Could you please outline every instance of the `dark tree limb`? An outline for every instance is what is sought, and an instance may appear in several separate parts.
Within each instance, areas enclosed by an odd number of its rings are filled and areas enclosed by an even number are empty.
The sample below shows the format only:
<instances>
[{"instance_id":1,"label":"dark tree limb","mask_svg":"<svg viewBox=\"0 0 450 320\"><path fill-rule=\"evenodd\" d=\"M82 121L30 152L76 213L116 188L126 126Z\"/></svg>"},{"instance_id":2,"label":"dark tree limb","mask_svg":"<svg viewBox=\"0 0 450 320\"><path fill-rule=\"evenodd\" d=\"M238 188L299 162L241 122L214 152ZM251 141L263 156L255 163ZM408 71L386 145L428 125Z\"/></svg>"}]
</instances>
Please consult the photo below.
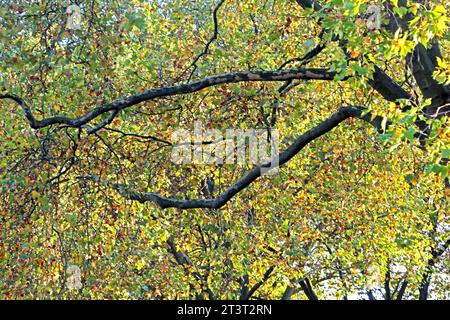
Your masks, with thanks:
<instances>
[{"instance_id":1,"label":"dark tree limb","mask_svg":"<svg viewBox=\"0 0 450 320\"><path fill-rule=\"evenodd\" d=\"M372 290L368 290L367 293L369 300L377 300L373 294Z\"/></svg>"},{"instance_id":2,"label":"dark tree limb","mask_svg":"<svg viewBox=\"0 0 450 320\"><path fill-rule=\"evenodd\" d=\"M429 286L431 282L431 278L433 273L433 269L436 263L441 256L446 252L450 245L450 237L443 245L437 248L432 250L432 256L428 261L426 269L422 277L419 287L419 300L428 300L428 292Z\"/></svg>"},{"instance_id":3,"label":"dark tree limb","mask_svg":"<svg viewBox=\"0 0 450 320\"><path fill-rule=\"evenodd\" d=\"M343 270L342 265L339 258L337 256L336 259L335 265L338 272L339 278L344 288L344 300L348 300L348 287L346 282L345 279L344 271ZM333 257L333 252L331 248L325 243L323 243L331 257L332 255Z\"/></svg>"},{"instance_id":4,"label":"dark tree limb","mask_svg":"<svg viewBox=\"0 0 450 320\"><path fill-rule=\"evenodd\" d=\"M135 95L118 99L110 103L99 106L91 110L78 118L71 118L63 116L56 116L39 120L35 118L30 108L22 98L11 94L1 94L0 99L11 99L20 105L30 125L34 130L56 124L62 124L71 127L81 127L85 125L102 114L114 111L118 111L138 104L142 102L164 97L193 93L209 87L231 83L244 82L278 81L297 80L333 80L336 74L335 72L330 72L325 69L314 68L308 69L294 69L271 71L257 71L235 72L216 75L207 77L191 83L158 88L149 90Z\"/></svg>"},{"instance_id":5,"label":"dark tree limb","mask_svg":"<svg viewBox=\"0 0 450 320\"><path fill-rule=\"evenodd\" d=\"M166 241L170 248L170 253L172 253L174 257L178 264L182 266L187 264L189 265L192 263L191 262L187 255L177 249L172 236L170 236Z\"/></svg>"},{"instance_id":6,"label":"dark tree limb","mask_svg":"<svg viewBox=\"0 0 450 320\"><path fill-rule=\"evenodd\" d=\"M213 34L209 40L206 44L202 52L195 57L193 61L189 66L181 75L182 77L190 68L194 67L190 74L188 79L188 83L197 68L196 64L202 56L208 54L209 48L213 41L217 39L218 33L218 21L217 14L219 9L222 5L224 2L224 0L222 0L214 7L213 12L213 17L214 27Z\"/></svg>"},{"instance_id":7,"label":"dark tree limb","mask_svg":"<svg viewBox=\"0 0 450 320\"><path fill-rule=\"evenodd\" d=\"M390 286L391 277L390 262L388 262L386 274L385 272L385 279L384 283L385 291L385 300L392 300L392 298Z\"/></svg>"},{"instance_id":8,"label":"dark tree limb","mask_svg":"<svg viewBox=\"0 0 450 320\"><path fill-rule=\"evenodd\" d=\"M248 290L245 290L243 295L242 293L240 299L242 300L246 300L250 299L253 295L269 278L272 272L274 271L275 267L273 266L267 269L262 279L254 285L253 285L251 289L247 291Z\"/></svg>"},{"instance_id":9,"label":"dark tree limb","mask_svg":"<svg viewBox=\"0 0 450 320\"><path fill-rule=\"evenodd\" d=\"M290 300L292 296L295 292L295 288L293 286L289 285L288 285L283 293L281 300ZM291 282L294 282L296 280L291 280Z\"/></svg>"},{"instance_id":10,"label":"dark tree limb","mask_svg":"<svg viewBox=\"0 0 450 320\"><path fill-rule=\"evenodd\" d=\"M308 278L304 278L306 279L299 281L299 283L309 300L318 300L318 298L314 291L310 282Z\"/></svg>"},{"instance_id":11,"label":"dark tree limb","mask_svg":"<svg viewBox=\"0 0 450 320\"><path fill-rule=\"evenodd\" d=\"M364 114L365 108L353 106L348 106L340 109L329 118L300 136L284 151L280 153L275 157L259 166L256 166L215 198L203 199L184 199L168 198L153 192L138 192L130 190L129 187L114 183L108 183L113 186L123 197L143 203L148 201L153 202L163 209L173 207L180 209L205 208L218 209L224 205L238 193L246 188L258 178L262 175L262 172L281 166L290 160L312 141L330 131L345 120L352 117L361 119L370 123L381 131L382 118L378 116L374 118L369 114ZM82 177L85 179L99 181L99 177Z\"/></svg>"},{"instance_id":12,"label":"dark tree limb","mask_svg":"<svg viewBox=\"0 0 450 320\"><path fill-rule=\"evenodd\" d=\"M185 274L189 274L189 270L188 270L187 266L191 265L192 266L193 264L189 257L183 252L178 250L172 236L170 236L166 242L169 246L169 252L172 253L176 261L184 270ZM203 293L208 294L210 300L215 300L215 297L212 291L208 286L203 276L199 272L195 271L192 274L197 281L199 281L203 288L201 293L197 295L197 299L203 299Z\"/></svg>"},{"instance_id":13,"label":"dark tree limb","mask_svg":"<svg viewBox=\"0 0 450 320\"><path fill-rule=\"evenodd\" d=\"M431 115L435 113L438 108L450 102L450 86L445 86L437 82L433 77L433 73L437 65L437 58L443 58L436 40L428 50L421 44L416 45L416 46L411 54L407 56L407 63L424 97L433 99L431 105L426 107L424 111L426 115Z\"/></svg>"},{"instance_id":14,"label":"dark tree limb","mask_svg":"<svg viewBox=\"0 0 450 320\"><path fill-rule=\"evenodd\" d=\"M386 100L394 102L398 99L405 99L409 100L413 97L405 90L391 78L376 65L374 66L373 79L368 79L368 84L375 90L383 96Z\"/></svg>"},{"instance_id":15,"label":"dark tree limb","mask_svg":"<svg viewBox=\"0 0 450 320\"><path fill-rule=\"evenodd\" d=\"M105 130L121 134L121 137L118 139L126 137L134 137L142 140L147 141L155 142L164 144L166 146L172 146L173 144L169 141L150 135L144 135L133 133L127 133L121 130L113 128L105 127Z\"/></svg>"},{"instance_id":16,"label":"dark tree limb","mask_svg":"<svg viewBox=\"0 0 450 320\"><path fill-rule=\"evenodd\" d=\"M400 287L399 291L396 297L396 300L402 300L408 284L407 280L405 279L402 283Z\"/></svg>"}]
</instances>

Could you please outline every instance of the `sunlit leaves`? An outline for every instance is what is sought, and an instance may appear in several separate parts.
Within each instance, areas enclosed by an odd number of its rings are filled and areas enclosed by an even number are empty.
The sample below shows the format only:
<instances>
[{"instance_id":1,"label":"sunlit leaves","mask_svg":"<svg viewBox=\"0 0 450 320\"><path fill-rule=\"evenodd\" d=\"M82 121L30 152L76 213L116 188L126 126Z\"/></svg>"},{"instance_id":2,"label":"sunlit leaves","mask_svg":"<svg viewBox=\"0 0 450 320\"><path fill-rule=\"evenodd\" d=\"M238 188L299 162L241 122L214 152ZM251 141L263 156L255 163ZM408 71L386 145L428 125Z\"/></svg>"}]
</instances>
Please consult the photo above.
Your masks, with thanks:
<instances>
[{"instance_id":1,"label":"sunlit leaves","mask_svg":"<svg viewBox=\"0 0 450 320\"><path fill-rule=\"evenodd\" d=\"M51 127L44 130L31 130L17 105L2 100L0 126L0 201L0 293L2 298L63 298L192 299L209 287L217 298L239 299L244 277L250 286L261 280L269 267L276 266L272 275L256 294L261 298L280 298L288 284L296 287L295 279L307 277L313 282L320 298L338 297L381 285L389 262L396 267L395 278L409 277L412 299L433 246L448 235L448 192L442 189L449 165L442 160L450 156L448 116L426 117L421 110L435 106L418 91L406 62L418 42L429 48L436 38L444 45L433 76L440 84L448 84L448 45L445 41L447 19L442 5L423 6L419 4L402 7L392 0L394 14L409 18L408 27L391 31L369 29L365 16L369 1L322 1L326 10L318 13L302 9L293 1L226 1L219 11L219 33L206 54L198 61L192 79L238 70L275 70L292 58L286 68L318 67L337 72L335 81L293 82L289 91L279 93L280 83L242 83L210 88L193 94L146 102L123 111L97 134L86 135L86 128ZM64 8L58 4L51 11L44 4L24 2L0 9L0 59L0 91L23 96L39 119L56 115L79 116L114 99L161 86L185 83L193 69L187 69L212 35L211 9L217 1L173 1L84 2L81 6L83 18L80 30L65 30ZM172 133L179 128L192 129L195 121L222 131L231 128L267 128L267 115L282 138L281 150L297 136L320 123L343 105L361 105L374 115L383 117L381 134L368 124L351 118L309 145L274 177L264 177L247 188L220 210L161 210L153 204L126 200L109 185L111 181L134 189L180 198L205 198L204 179L215 178L217 196L252 166L195 164L178 166L170 161ZM372 79L375 64L414 95L414 99L386 102L367 82ZM70 264L81 268L83 288L74 292L65 286L64 272ZM325 50L309 61L299 59L321 44ZM419 119L429 128L423 147L417 137L423 129L416 125ZM170 239L187 258L183 264L177 261ZM87 175L100 176L103 182L82 179ZM293 298L306 298L300 290ZM382 26L386 29L387 17L382 17ZM106 119L105 114L89 126ZM343 270L344 280L340 278L338 268Z\"/></svg>"}]
</instances>

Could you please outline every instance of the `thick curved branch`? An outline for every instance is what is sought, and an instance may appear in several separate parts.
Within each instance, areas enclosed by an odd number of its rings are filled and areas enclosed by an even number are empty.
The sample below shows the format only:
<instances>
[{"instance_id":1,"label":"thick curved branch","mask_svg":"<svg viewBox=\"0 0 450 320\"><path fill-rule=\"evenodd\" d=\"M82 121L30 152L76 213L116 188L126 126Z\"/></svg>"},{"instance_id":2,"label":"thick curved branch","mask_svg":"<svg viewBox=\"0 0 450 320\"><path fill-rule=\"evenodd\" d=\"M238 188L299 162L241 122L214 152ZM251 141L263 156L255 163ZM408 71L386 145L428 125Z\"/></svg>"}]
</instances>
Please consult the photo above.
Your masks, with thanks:
<instances>
[{"instance_id":1,"label":"thick curved branch","mask_svg":"<svg viewBox=\"0 0 450 320\"><path fill-rule=\"evenodd\" d=\"M382 118L378 116L373 119L370 114L364 114L364 108L355 106L348 106L340 109L329 118L300 136L284 151L275 157L260 166L256 166L215 198L205 199L179 199L163 197L159 194L152 192L146 192L142 193L130 190L129 188L115 183L109 183L126 198L144 203L149 201L157 204L163 209L173 207L181 209L203 208L218 209L224 205L238 193L247 187L263 174L262 173L274 168L281 166L290 160L312 141L330 131L348 118L358 118L371 123L381 131L382 125ZM99 181L99 177L88 177L89 180Z\"/></svg>"},{"instance_id":2,"label":"thick curved branch","mask_svg":"<svg viewBox=\"0 0 450 320\"><path fill-rule=\"evenodd\" d=\"M335 72L330 72L325 69L312 68L310 69L294 69L271 71L253 71L228 73L212 76L187 84L177 85L153 89L128 97L118 99L111 103L96 107L82 116L75 118L71 118L63 116L57 116L39 120L35 118L30 108L22 98L11 94L4 94L0 95L0 99L11 99L20 105L31 127L35 129L43 128L55 124L63 124L72 127L81 127L85 125L102 114L113 111L117 112L121 110L138 104L142 102L158 98L193 93L209 87L225 84L241 82L283 81L290 80L333 80L336 74Z\"/></svg>"},{"instance_id":3,"label":"thick curved branch","mask_svg":"<svg viewBox=\"0 0 450 320\"><path fill-rule=\"evenodd\" d=\"M374 65L373 79L368 79L368 84L375 90L383 96L386 100L394 102L398 99L403 99L410 100L412 99L411 95L398 84L390 77L376 65Z\"/></svg>"}]
</instances>

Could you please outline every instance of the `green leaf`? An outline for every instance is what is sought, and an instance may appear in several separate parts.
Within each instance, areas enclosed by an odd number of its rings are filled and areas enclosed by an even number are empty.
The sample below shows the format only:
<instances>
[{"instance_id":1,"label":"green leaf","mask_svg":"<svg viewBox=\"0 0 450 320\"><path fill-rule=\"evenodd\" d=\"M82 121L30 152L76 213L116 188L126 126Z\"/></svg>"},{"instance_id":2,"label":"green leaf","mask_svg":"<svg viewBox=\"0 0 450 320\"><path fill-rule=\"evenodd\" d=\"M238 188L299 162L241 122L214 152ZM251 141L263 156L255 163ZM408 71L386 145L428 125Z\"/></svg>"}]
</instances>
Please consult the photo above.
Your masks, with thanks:
<instances>
[{"instance_id":1,"label":"green leaf","mask_svg":"<svg viewBox=\"0 0 450 320\"><path fill-rule=\"evenodd\" d=\"M415 130L413 127L409 127L404 133L403 136L409 140L411 142L413 142L416 131Z\"/></svg>"}]
</instances>

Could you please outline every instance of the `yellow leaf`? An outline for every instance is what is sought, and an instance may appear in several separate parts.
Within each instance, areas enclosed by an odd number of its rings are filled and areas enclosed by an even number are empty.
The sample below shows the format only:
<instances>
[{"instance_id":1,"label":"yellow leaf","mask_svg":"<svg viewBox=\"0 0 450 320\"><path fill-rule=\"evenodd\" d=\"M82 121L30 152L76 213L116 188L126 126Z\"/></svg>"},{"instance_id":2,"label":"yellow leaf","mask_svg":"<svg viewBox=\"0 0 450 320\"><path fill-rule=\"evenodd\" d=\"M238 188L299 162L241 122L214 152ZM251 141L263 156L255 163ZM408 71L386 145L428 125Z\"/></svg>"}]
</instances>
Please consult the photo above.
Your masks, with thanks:
<instances>
[{"instance_id":1,"label":"yellow leaf","mask_svg":"<svg viewBox=\"0 0 450 320\"><path fill-rule=\"evenodd\" d=\"M437 60L438 66L444 69L448 68L447 67L446 63L439 57L437 57Z\"/></svg>"},{"instance_id":2,"label":"yellow leaf","mask_svg":"<svg viewBox=\"0 0 450 320\"><path fill-rule=\"evenodd\" d=\"M40 197L40 193L38 191L34 190L31 192L31 194L32 198L36 199Z\"/></svg>"}]
</instances>

